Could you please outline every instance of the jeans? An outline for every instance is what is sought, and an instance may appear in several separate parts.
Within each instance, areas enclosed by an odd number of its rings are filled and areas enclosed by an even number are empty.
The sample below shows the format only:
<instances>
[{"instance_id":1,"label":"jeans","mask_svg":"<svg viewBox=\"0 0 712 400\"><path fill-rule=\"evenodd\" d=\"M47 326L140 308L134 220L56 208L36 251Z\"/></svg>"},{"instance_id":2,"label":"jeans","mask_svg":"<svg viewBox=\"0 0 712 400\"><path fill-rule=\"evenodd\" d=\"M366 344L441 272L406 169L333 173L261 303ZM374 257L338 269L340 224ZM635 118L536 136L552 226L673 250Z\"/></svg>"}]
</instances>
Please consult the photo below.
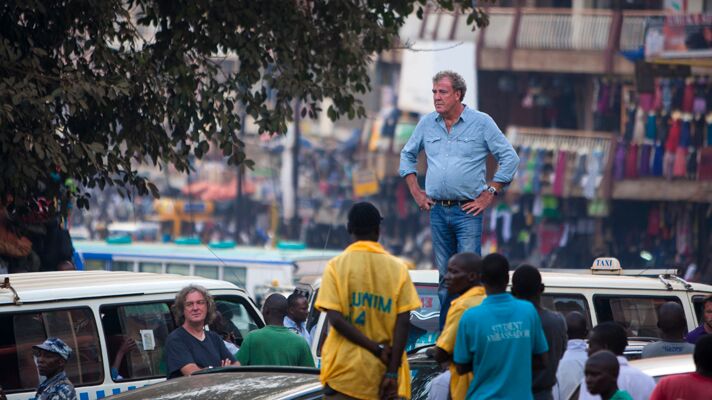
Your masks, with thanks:
<instances>
[{"instance_id":1,"label":"jeans","mask_svg":"<svg viewBox=\"0 0 712 400\"><path fill-rule=\"evenodd\" d=\"M447 271L447 262L454 254L462 252L473 252L479 255L481 251L482 215L474 216L463 211L459 205L447 207L437 203L430 210L430 219L435 263L439 271L439 279L438 296L441 304L440 319L440 326L442 330L450 303L455 298L448 295L447 290L444 286L444 277Z\"/></svg>"}]
</instances>

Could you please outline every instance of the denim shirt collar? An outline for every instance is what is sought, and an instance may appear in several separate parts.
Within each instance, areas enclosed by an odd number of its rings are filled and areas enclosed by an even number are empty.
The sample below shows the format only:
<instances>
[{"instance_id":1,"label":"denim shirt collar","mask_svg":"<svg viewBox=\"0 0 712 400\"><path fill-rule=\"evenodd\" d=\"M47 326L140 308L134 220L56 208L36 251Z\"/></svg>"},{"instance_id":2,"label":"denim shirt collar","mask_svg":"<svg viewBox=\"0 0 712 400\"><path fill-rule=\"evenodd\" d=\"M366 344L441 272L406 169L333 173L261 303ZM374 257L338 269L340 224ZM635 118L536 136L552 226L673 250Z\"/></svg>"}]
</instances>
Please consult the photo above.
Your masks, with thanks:
<instances>
[{"instance_id":1,"label":"denim shirt collar","mask_svg":"<svg viewBox=\"0 0 712 400\"><path fill-rule=\"evenodd\" d=\"M464 108L463 109L458 119L458 122L463 122L468 120L469 112L470 109L464 104L462 104ZM435 119L438 123L439 122L443 121L443 117L440 114L436 113Z\"/></svg>"}]
</instances>

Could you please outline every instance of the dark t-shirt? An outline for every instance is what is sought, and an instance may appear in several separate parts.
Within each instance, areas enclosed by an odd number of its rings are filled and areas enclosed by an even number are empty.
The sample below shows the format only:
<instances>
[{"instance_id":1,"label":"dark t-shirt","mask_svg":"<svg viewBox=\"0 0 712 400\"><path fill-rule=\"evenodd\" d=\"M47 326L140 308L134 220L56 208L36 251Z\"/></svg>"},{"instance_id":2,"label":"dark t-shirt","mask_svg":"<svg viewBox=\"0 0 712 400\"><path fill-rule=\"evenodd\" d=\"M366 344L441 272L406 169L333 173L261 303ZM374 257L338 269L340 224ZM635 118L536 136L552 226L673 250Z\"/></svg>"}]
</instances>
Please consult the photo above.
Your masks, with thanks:
<instances>
[{"instance_id":1,"label":"dark t-shirt","mask_svg":"<svg viewBox=\"0 0 712 400\"><path fill-rule=\"evenodd\" d=\"M533 373L533 392L536 393L544 391L550 393L552 388L556 382L556 374L559 362L563 354L567 347L567 328L565 320L560 313L542 308L538 310L549 348L548 353L548 362L545 369Z\"/></svg>"},{"instance_id":2,"label":"dark t-shirt","mask_svg":"<svg viewBox=\"0 0 712 400\"><path fill-rule=\"evenodd\" d=\"M170 333L166 341L165 356L168 374L166 378L170 379L182 376L180 369L186 365L194 363L201 368L216 367L220 367L222 359L229 359L234 362L235 358L227 349L221 337L215 333L210 331L205 331L205 338L202 342L186 331L182 326Z\"/></svg>"},{"instance_id":3,"label":"dark t-shirt","mask_svg":"<svg viewBox=\"0 0 712 400\"><path fill-rule=\"evenodd\" d=\"M701 325L696 328L688 333L685 338L687 342L692 344L696 344L699 339L707 334L703 325Z\"/></svg>"}]
</instances>

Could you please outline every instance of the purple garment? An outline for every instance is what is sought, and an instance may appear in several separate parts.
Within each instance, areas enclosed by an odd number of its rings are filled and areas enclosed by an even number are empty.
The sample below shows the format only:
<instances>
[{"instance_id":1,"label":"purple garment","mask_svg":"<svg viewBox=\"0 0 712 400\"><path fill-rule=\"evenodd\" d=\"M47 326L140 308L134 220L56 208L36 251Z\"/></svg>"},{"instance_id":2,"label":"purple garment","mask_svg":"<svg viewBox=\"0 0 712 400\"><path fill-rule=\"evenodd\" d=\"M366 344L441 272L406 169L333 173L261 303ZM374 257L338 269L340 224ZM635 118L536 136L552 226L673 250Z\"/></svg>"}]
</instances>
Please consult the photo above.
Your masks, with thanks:
<instances>
[{"instance_id":1,"label":"purple garment","mask_svg":"<svg viewBox=\"0 0 712 400\"><path fill-rule=\"evenodd\" d=\"M639 96L639 105L642 110L646 113L647 113L653 109L653 106L654 98L652 93L640 93Z\"/></svg>"},{"instance_id":2,"label":"purple garment","mask_svg":"<svg viewBox=\"0 0 712 400\"><path fill-rule=\"evenodd\" d=\"M625 164L626 146L625 142L621 140L618 144L615 155L614 164L614 179L617 181L623 180L625 177Z\"/></svg>"},{"instance_id":3,"label":"purple garment","mask_svg":"<svg viewBox=\"0 0 712 400\"><path fill-rule=\"evenodd\" d=\"M610 92L610 88L608 84L601 84L598 98L596 112L601 113L605 113L608 109L609 98Z\"/></svg>"},{"instance_id":4,"label":"purple garment","mask_svg":"<svg viewBox=\"0 0 712 400\"><path fill-rule=\"evenodd\" d=\"M685 339L688 343L696 344L699 339L704 336L709 334L705 331L703 324L688 333Z\"/></svg>"},{"instance_id":5,"label":"purple garment","mask_svg":"<svg viewBox=\"0 0 712 400\"><path fill-rule=\"evenodd\" d=\"M652 149L652 145L648 144L642 144L641 147L640 153L639 172L639 176L648 176L651 174L650 169L650 162Z\"/></svg>"},{"instance_id":6,"label":"purple garment","mask_svg":"<svg viewBox=\"0 0 712 400\"><path fill-rule=\"evenodd\" d=\"M662 143L658 142L657 146L655 148L652 165L652 176L661 177L663 174L663 165L664 149Z\"/></svg>"}]
</instances>

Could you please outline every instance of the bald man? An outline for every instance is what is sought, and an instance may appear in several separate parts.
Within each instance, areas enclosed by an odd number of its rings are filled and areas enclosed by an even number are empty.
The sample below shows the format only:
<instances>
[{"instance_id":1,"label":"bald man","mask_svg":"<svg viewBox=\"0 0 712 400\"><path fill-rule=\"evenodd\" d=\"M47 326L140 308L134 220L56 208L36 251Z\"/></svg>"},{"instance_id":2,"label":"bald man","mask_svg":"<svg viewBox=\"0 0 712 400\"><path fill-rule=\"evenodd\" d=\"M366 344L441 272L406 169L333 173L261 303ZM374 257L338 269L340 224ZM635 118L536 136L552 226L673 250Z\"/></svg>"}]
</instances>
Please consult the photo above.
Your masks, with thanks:
<instances>
[{"instance_id":1,"label":"bald man","mask_svg":"<svg viewBox=\"0 0 712 400\"><path fill-rule=\"evenodd\" d=\"M587 361L585 367L585 382L588 389L589 393L600 396L602 400L633 400L629 393L623 390L619 390L617 383L620 368L619 363L615 354L606 350L602 350L592 355Z\"/></svg>"},{"instance_id":2,"label":"bald man","mask_svg":"<svg viewBox=\"0 0 712 400\"><path fill-rule=\"evenodd\" d=\"M687 354L693 354L695 345L685 342L685 336L687 329L687 324L685 314L683 309L677 302L666 302L658 308L658 320L657 325L661 332L661 340L649 344L644 347L641 354L641 358L646 358L670 355Z\"/></svg>"},{"instance_id":3,"label":"bald man","mask_svg":"<svg viewBox=\"0 0 712 400\"><path fill-rule=\"evenodd\" d=\"M559 363L556 375L557 383L552 390L553 399L557 400L561 399L568 400L574 394L584 376L584 367L588 357L587 350L587 345L585 340L588 334L588 326L586 317L581 313L577 311L572 311L566 314L567 336L568 336L567 347L562 358Z\"/></svg>"},{"instance_id":4,"label":"bald man","mask_svg":"<svg viewBox=\"0 0 712 400\"><path fill-rule=\"evenodd\" d=\"M242 366L253 365L294 366L315 367L314 361L309 347L304 339L283 325L284 318L287 314L288 304L287 300L283 295L276 293L269 296L265 301L263 308L263 316L267 325L259 330L253 331L246 335L236 357Z\"/></svg>"}]
</instances>

